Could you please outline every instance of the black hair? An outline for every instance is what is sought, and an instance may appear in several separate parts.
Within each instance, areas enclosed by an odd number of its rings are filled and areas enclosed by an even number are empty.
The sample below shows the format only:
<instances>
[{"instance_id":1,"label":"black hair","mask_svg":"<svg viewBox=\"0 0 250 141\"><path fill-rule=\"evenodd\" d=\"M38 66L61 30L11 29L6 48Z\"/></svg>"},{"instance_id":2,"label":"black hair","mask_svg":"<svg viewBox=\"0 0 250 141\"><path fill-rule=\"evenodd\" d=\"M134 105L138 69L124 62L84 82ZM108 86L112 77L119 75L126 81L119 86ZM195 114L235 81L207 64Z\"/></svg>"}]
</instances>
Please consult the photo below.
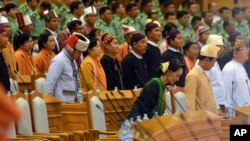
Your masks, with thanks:
<instances>
[{"instance_id":1,"label":"black hair","mask_svg":"<svg viewBox=\"0 0 250 141\"><path fill-rule=\"evenodd\" d=\"M148 4L148 3L152 3L151 2L150 0L142 0L141 5L141 9L144 9L142 8Z\"/></svg>"},{"instance_id":2,"label":"black hair","mask_svg":"<svg viewBox=\"0 0 250 141\"><path fill-rule=\"evenodd\" d=\"M223 25L223 29L227 29L225 28L228 27L230 24L231 23L227 20L225 21L224 21Z\"/></svg>"},{"instance_id":3,"label":"black hair","mask_svg":"<svg viewBox=\"0 0 250 141\"><path fill-rule=\"evenodd\" d=\"M232 11L232 17L234 17L242 12L243 12L241 8L234 8Z\"/></svg>"},{"instance_id":4,"label":"black hair","mask_svg":"<svg viewBox=\"0 0 250 141\"><path fill-rule=\"evenodd\" d=\"M163 38L167 38L166 37L170 31L174 28L177 29L177 26L175 24L169 23L165 25L162 31L162 34ZM167 33L166 34L166 32L167 32Z\"/></svg>"},{"instance_id":5,"label":"black hair","mask_svg":"<svg viewBox=\"0 0 250 141\"><path fill-rule=\"evenodd\" d=\"M191 21L191 25L195 24L197 21L202 21L202 18L198 16L194 16Z\"/></svg>"},{"instance_id":6,"label":"black hair","mask_svg":"<svg viewBox=\"0 0 250 141\"><path fill-rule=\"evenodd\" d=\"M110 8L106 7L101 7L99 11L100 16L101 16L108 10L112 11Z\"/></svg>"},{"instance_id":7,"label":"black hair","mask_svg":"<svg viewBox=\"0 0 250 141\"><path fill-rule=\"evenodd\" d=\"M13 3L10 3L6 5L5 8L6 12L9 12L11 9L16 8L18 7Z\"/></svg>"},{"instance_id":8,"label":"black hair","mask_svg":"<svg viewBox=\"0 0 250 141\"><path fill-rule=\"evenodd\" d=\"M102 35L104 36L101 37L101 41L103 42L105 37L110 33L106 33ZM113 40L111 40L106 43L110 44Z\"/></svg>"},{"instance_id":9,"label":"black hair","mask_svg":"<svg viewBox=\"0 0 250 141\"><path fill-rule=\"evenodd\" d=\"M77 25L82 25L82 22L79 20L74 20L72 21L67 24L67 28L69 29L70 33L72 33L72 30L76 30Z\"/></svg>"},{"instance_id":10,"label":"black hair","mask_svg":"<svg viewBox=\"0 0 250 141\"><path fill-rule=\"evenodd\" d=\"M48 2L42 2L39 7L44 9L47 10L51 10L51 4Z\"/></svg>"},{"instance_id":11,"label":"black hair","mask_svg":"<svg viewBox=\"0 0 250 141\"><path fill-rule=\"evenodd\" d=\"M5 11L6 11L5 7L1 7L0 5L0 12Z\"/></svg>"},{"instance_id":12,"label":"black hair","mask_svg":"<svg viewBox=\"0 0 250 141\"><path fill-rule=\"evenodd\" d=\"M225 12L223 11L229 10L231 10L227 7L222 7L219 9L219 13L222 14Z\"/></svg>"},{"instance_id":13,"label":"black hair","mask_svg":"<svg viewBox=\"0 0 250 141\"><path fill-rule=\"evenodd\" d=\"M188 41L183 47L184 54L186 54L186 53L190 48L193 44L197 44L197 43L190 41Z\"/></svg>"},{"instance_id":14,"label":"black hair","mask_svg":"<svg viewBox=\"0 0 250 141\"><path fill-rule=\"evenodd\" d=\"M164 16L164 19L166 19L171 16L175 16L175 13L170 12L166 12Z\"/></svg>"},{"instance_id":15,"label":"black hair","mask_svg":"<svg viewBox=\"0 0 250 141\"><path fill-rule=\"evenodd\" d=\"M177 19L179 19L183 17L183 16L188 15L188 12L184 11L183 9L182 11L178 11L177 13L177 17L176 15Z\"/></svg>"},{"instance_id":16,"label":"black hair","mask_svg":"<svg viewBox=\"0 0 250 141\"><path fill-rule=\"evenodd\" d=\"M158 16L157 12L150 12L147 16L150 20L152 16L152 15L157 14Z\"/></svg>"},{"instance_id":17,"label":"black hair","mask_svg":"<svg viewBox=\"0 0 250 141\"><path fill-rule=\"evenodd\" d=\"M77 10L79 6L79 5L83 4L79 1L73 1L70 5L70 10L72 14L76 8Z\"/></svg>"},{"instance_id":18,"label":"black hair","mask_svg":"<svg viewBox=\"0 0 250 141\"><path fill-rule=\"evenodd\" d=\"M234 4L238 3L240 0L234 0Z\"/></svg>"},{"instance_id":19,"label":"black hair","mask_svg":"<svg viewBox=\"0 0 250 141\"><path fill-rule=\"evenodd\" d=\"M98 28L94 28L94 30L93 28L89 34L88 33L88 38L95 38L95 34L100 32L102 31Z\"/></svg>"},{"instance_id":20,"label":"black hair","mask_svg":"<svg viewBox=\"0 0 250 141\"><path fill-rule=\"evenodd\" d=\"M26 0L27 3L31 2L33 0ZM37 0L38 3L41 1Z\"/></svg>"},{"instance_id":21,"label":"black hair","mask_svg":"<svg viewBox=\"0 0 250 141\"><path fill-rule=\"evenodd\" d=\"M96 38L90 38L90 40L89 38L90 42L88 46L88 50L84 52L83 51L83 56L85 57L90 53L88 51L92 49L96 46L97 46L97 42L98 42Z\"/></svg>"},{"instance_id":22,"label":"black hair","mask_svg":"<svg viewBox=\"0 0 250 141\"><path fill-rule=\"evenodd\" d=\"M202 17L205 18L205 17L208 13L212 13L210 11L206 11L202 13Z\"/></svg>"},{"instance_id":23,"label":"black hair","mask_svg":"<svg viewBox=\"0 0 250 141\"><path fill-rule=\"evenodd\" d=\"M121 3L117 2L113 4L112 5L112 12L115 13L116 13L116 10L120 7Z\"/></svg>"},{"instance_id":24,"label":"black hair","mask_svg":"<svg viewBox=\"0 0 250 141\"><path fill-rule=\"evenodd\" d=\"M13 46L14 44L15 51L20 48L21 44L22 45L31 38L30 34L25 32L23 33L22 33L14 37L13 42Z\"/></svg>"},{"instance_id":25,"label":"black hair","mask_svg":"<svg viewBox=\"0 0 250 141\"><path fill-rule=\"evenodd\" d=\"M169 63L168 70L173 71L171 72L176 72L177 71L181 68L184 69L185 68L185 64L179 60L177 59L170 59L172 60L168 61ZM161 64L158 68L158 76L164 75L168 72L166 70L165 74L163 71L162 73L162 66Z\"/></svg>"},{"instance_id":26,"label":"black hair","mask_svg":"<svg viewBox=\"0 0 250 141\"><path fill-rule=\"evenodd\" d=\"M173 1L169 0L160 0L159 3L159 5L163 5L164 7L168 7L168 6L173 4L174 5Z\"/></svg>"},{"instance_id":27,"label":"black hair","mask_svg":"<svg viewBox=\"0 0 250 141\"><path fill-rule=\"evenodd\" d=\"M49 36L51 36L53 35L49 32L45 32L41 33L38 39L38 43L39 51L40 51L45 47L44 44L45 43L48 41Z\"/></svg>"},{"instance_id":28,"label":"black hair","mask_svg":"<svg viewBox=\"0 0 250 141\"><path fill-rule=\"evenodd\" d=\"M215 59L212 57L210 57L199 55L198 59L201 61L202 61L208 58L209 61L213 61Z\"/></svg>"},{"instance_id":29,"label":"black hair","mask_svg":"<svg viewBox=\"0 0 250 141\"><path fill-rule=\"evenodd\" d=\"M193 2L187 2L186 5L187 8L190 8L193 4L197 4Z\"/></svg>"},{"instance_id":30,"label":"black hair","mask_svg":"<svg viewBox=\"0 0 250 141\"><path fill-rule=\"evenodd\" d=\"M126 7L126 11L127 13L133 9L131 8L138 7L133 3L129 3Z\"/></svg>"}]
</instances>

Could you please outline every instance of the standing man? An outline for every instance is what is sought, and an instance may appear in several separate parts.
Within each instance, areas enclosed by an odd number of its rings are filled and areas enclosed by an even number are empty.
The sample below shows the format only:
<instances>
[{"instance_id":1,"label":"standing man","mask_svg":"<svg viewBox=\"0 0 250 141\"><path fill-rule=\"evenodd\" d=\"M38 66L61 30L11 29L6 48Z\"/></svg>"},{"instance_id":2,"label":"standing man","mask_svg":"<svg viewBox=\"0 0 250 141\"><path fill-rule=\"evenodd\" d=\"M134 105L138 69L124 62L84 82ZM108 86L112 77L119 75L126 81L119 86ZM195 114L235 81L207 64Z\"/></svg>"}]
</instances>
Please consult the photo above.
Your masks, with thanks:
<instances>
[{"instance_id":1,"label":"standing man","mask_svg":"<svg viewBox=\"0 0 250 141\"><path fill-rule=\"evenodd\" d=\"M89 44L89 40L84 36L78 33L73 33L68 39L66 43L66 47L52 60L49 68L45 83L44 88L45 93L47 93L62 100L62 101L67 103L71 103L75 102L75 93L80 89L79 82L77 67L75 60L77 58L85 51L87 50Z\"/></svg>"},{"instance_id":2,"label":"standing man","mask_svg":"<svg viewBox=\"0 0 250 141\"><path fill-rule=\"evenodd\" d=\"M26 2L20 5L18 9L18 11L24 14L25 15L29 15L33 12L34 12L39 3L39 0L26 0Z\"/></svg>"},{"instance_id":3,"label":"standing man","mask_svg":"<svg viewBox=\"0 0 250 141\"><path fill-rule=\"evenodd\" d=\"M186 78L186 82L185 91L186 97L187 109L188 111L207 110L213 113L218 114L218 112L211 85L211 83L205 71L209 71L212 68L217 57L217 52L218 52L220 48L215 45L211 44L210 45L206 45L201 48L199 59L199 63L190 71L189 72Z\"/></svg>"},{"instance_id":4,"label":"standing man","mask_svg":"<svg viewBox=\"0 0 250 141\"><path fill-rule=\"evenodd\" d=\"M241 39L238 39L230 50L230 53L233 58L232 60L225 65L222 71L224 82L226 89L228 104L235 107L241 106L245 106L250 104L249 102L250 96L250 90L249 92L250 84L249 79L246 71L243 65L248 59L249 55L246 45L245 41Z\"/></svg>"},{"instance_id":5,"label":"standing man","mask_svg":"<svg viewBox=\"0 0 250 141\"><path fill-rule=\"evenodd\" d=\"M94 28L94 26L96 22L97 18L97 12L95 7L93 6L91 6L84 9L84 19L85 23L83 24L84 30L86 37Z\"/></svg>"}]
</instances>

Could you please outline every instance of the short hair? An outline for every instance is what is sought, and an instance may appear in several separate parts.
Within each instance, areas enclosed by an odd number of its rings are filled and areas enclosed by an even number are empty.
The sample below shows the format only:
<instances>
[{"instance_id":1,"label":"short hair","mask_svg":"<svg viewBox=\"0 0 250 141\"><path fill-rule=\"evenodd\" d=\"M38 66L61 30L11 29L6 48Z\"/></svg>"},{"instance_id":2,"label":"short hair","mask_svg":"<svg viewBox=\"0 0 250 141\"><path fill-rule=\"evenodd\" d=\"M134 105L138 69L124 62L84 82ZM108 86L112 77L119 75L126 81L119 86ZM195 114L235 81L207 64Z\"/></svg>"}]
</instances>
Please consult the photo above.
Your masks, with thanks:
<instances>
[{"instance_id":1,"label":"short hair","mask_svg":"<svg viewBox=\"0 0 250 141\"><path fill-rule=\"evenodd\" d=\"M74 20L72 21L67 24L67 27L69 30L71 34L73 29L74 30L75 30L77 26L78 25L82 25L82 22L79 20Z\"/></svg>"},{"instance_id":2,"label":"short hair","mask_svg":"<svg viewBox=\"0 0 250 141\"><path fill-rule=\"evenodd\" d=\"M202 18L198 16L194 16L191 21L191 25L195 24L197 21L202 21Z\"/></svg>"},{"instance_id":3,"label":"short hair","mask_svg":"<svg viewBox=\"0 0 250 141\"><path fill-rule=\"evenodd\" d=\"M13 3L10 3L6 5L5 8L6 12L9 12L11 9L16 8L18 7Z\"/></svg>"},{"instance_id":4,"label":"short hair","mask_svg":"<svg viewBox=\"0 0 250 141\"><path fill-rule=\"evenodd\" d=\"M157 14L158 16L157 12L151 12L146 16L149 18L151 18L152 15Z\"/></svg>"},{"instance_id":5,"label":"short hair","mask_svg":"<svg viewBox=\"0 0 250 141\"><path fill-rule=\"evenodd\" d=\"M112 12L115 13L116 13L116 11L120 6L122 3L117 2L113 4L112 5Z\"/></svg>"},{"instance_id":6,"label":"short hair","mask_svg":"<svg viewBox=\"0 0 250 141\"><path fill-rule=\"evenodd\" d=\"M133 9L131 8L138 7L133 3L129 3L126 7L126 11L127 13Z\"/></svg>"},{"instance_id":7,"label":"short hair","mask_svg":"<svg viewBox=\"0 0 250 141\"><path fill-rule=\"evenodd\" d=\"M188 15L188 12L187 12L183 10L182 11L178 11L177 14L177 19L179 19L186 15Z\"/></svg>"},{"instance_id":8,"label":"short hair","mask_svg":"<svg viewBox=\"0 0 250 141\"><path fill-rule=\"evenodd\" d=\"M98 28L94 28L94 30L93 28L89 34L88 33L88 38L95 38L95 34L98 33L102 32L100 31L102 30Z\"/></svg>"},{"instance_id":9,"label":"short hair","mask_svg":"<svg viewBox=\"0 0 250 141\"><path fill-rule=\"evenodd\" d=\"M166 12L164 16L164 19L166 19L170 17L171 16L175 16L175 13L170 12Z\"/></svg>"},{"instance_id":10,"label":"short hair","mask_svg":"<svg viewBox=\"0 0 250 141\"><path fill-rule=\"evenodd\" d=\"M160 0L159 4L165 6L163 7L168 7L168 6L173 4L174 5L173 1L169 0Z\"/></svg>"},{"instance_id":11,"label":"short hair","mask_svg":"<svg viewBox=\"0 0 250 141\"><path fill-rule=\"evenodd\" d=\"M193 44L197 44L197 43L190 41L188 41L183 47L184 54L186 54L186 53L190 48Z\"/></svg>"},{"instance_id":12,"label":"short hair","mask_svg":"<svg viewBox=\"0 0 250 141\"><path fill-rule=\"evenodd\" d=\"M19 49L21 45L22 45L31 38L30 34L25 32L23 33L22 33L14 37L13 42L13 43L15 50Z\"/></svg>"},{"instance_id":13,"label":"short hair","mask_svg":"<svg viewBox=\"0 0 250 141\"><path fill-rule=\"evenodd\" d=\"M31 2L33 0L26 0L27 3ZM37 0L38 3L41 1Z\"/></svg>"},{"instance_id":14,"label":"short hair","mask_svg":"<svg viewBox=\"0 0 250 141\"><path fill-rule=\"evenodd\" d=\"M187 2L186 5L187 8L190 8L193 4L197 4L194 2Z\"/></svg>"},{"instance_id":15,"label":"short hair","mask_svg":"<svg viewBox=\"0 0 250 141\"><path fill-rule=\"evenodd\" d=\"M208 5L208 10L212 7L212 3L214 2L210 2Z\"/></svg>"},{"instance_id":16,"label":"short hair","mask_svg":"<svg viewBox=\"0 0 250 141\"><path fill-rule=\"evenodd\" d=\"M39 7L47 10L51 10L51 4L48 2L42 2Z\"/></svg>"},{"instance_id":17,"label":"short hair","mask_svg":"<svg viewBox=\"0 0 250 141\"><path fill-rule=\"evenodd\" d=\"M100 16L101 16L108 10L112 11L110 8L106 7L101 7L99 11Z\"/></svg>"},{"instance_id":18,"label":"short hair","mask_svg":"<svg viewBox=\"0 0 250 141\"><path fill-rule=\"evenodd\" d=\"M168 34L166 32L170 33L169 32L174 28L177 29L177 26L175 24L169 23L165 25L162 31L162 35L164 39Z\"/></svg>"},{"instance_id":19,"label":"short hair","mask_svg":"<svg viewBox=\"0 0 250 141\"><path fill-rule=\"evenodd\" d=\"M42 33L41 33L38 39L38 43L39 51L41 51L44 47L44 42L45 44L48 40L49 36L53 35L49 32L44 32Z\"/></svg>"},{"instance_id":20,"label":"short hair","mask_svg":"<svg viewBox=\"0 0 250 141\"><path fill-rule=\"evenodd\" d=\"M231 23L227 20L225 21L224 21L223 25L223 29L227 29L225 28L228 27L230 24Z\"/></svg>"},{"instance_id":21,"label":"short hair","mask_svg":"<svg viewBox=\"0 0 250 141\"><path fill-rule=\"evenodd\" d=\"M70 10L72 14L76 8L77 10L79 6L79 5L83 4L79 1L73 1L70 5Z\"/></svg>"},{"instance_id":22,"label":"short hair","mask_svg":"<svg viewBox=\"0 0 250 141\"><path fill-rule=\"evenodd\" d=\"M141 9L149 3L151 3L151 1L149 0L142 0L141 5Z\"/></svg>"},{"instance_id":23,"label":"short hair","mask_svg":"<svg viewBox=\"0 0 250 141\"><path fill-rule=\"evenodd\" d=\"M234 4L238 3L240 0L234 0Z\"/></svg>"},{"instance_id":24,"label":"short hair","mask_svg":"<svg viewBox=\"0 0 250 141\"><path fill-rule=\"evenodd\" d=\"M210 11L206 11L202 13L202 17L205 18L208 13L212 13Z\"/></svg>"},{"instance_id":25,"label":"short hair","mask_svg":"<svg viewBox=\"0 0 250 141\"><path fill-rule=\"evenodd\" d=\"M231 10L227 7L222 7L219 9L219 13L222 14L225 12L223 11L229 10Z\"/></svg>"},{"instance_id":26,"label":"short hair","mask_svg":"<svg viewBox=\"0 0 250 141\"><path fill-rule=\"evenodd\" d=\"M243 12L241 8L234 8L232 11L232 17L234 17L239 14L241 13L239 12Z\"/></svg>"}]
</instances>

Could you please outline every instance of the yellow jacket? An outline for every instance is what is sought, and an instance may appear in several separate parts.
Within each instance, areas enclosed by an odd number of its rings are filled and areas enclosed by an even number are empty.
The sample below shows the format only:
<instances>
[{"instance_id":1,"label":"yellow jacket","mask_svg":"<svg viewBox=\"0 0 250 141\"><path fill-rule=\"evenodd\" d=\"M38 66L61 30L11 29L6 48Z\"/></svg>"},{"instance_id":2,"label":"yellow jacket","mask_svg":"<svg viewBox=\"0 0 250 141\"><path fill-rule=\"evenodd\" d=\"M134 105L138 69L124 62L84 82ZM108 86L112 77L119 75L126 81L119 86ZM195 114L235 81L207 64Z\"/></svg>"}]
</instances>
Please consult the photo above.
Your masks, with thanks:
<instances>
[{"instance_id":1,"label":"yellow jacket","mask_svg":"<svg viewBox=\"0 0 250 141\"><path fill-rule=\"evenodd\" d=\"M197 65L189 72L186 78L185 89L186 98L187 108L188 111L207 110L213 113L218 114L219 114L217 109L216 104L213 93L211 85L211 83L208 78L203 69L198 65Z\"/></svg>"}]
</instances>

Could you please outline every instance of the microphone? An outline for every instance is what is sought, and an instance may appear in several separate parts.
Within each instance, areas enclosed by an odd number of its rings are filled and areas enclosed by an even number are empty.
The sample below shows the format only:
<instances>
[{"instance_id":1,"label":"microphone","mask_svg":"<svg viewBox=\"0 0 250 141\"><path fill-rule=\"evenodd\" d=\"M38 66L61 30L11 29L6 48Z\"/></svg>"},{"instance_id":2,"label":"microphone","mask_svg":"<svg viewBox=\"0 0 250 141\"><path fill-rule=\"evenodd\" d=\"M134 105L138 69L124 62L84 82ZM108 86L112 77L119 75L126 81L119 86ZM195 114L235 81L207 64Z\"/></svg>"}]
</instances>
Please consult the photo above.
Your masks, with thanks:
<instances>
[{"instance_id":1,"label":"microphone","mask_svg":"<svg viewBox=\"0 0 250 141\"><path fill-rule=\"evenodd\" d=\"M232 93L231 98L234 104L238 107L239 107L239 106L234 99L234 90L233 92L234 86L234 81L232 81Z\"/></svg>"},{"instance_id":2,"label":"microphone","mask_svg":"<svg viewBox=\"0 0 250 141\"><path fill-rule=\"evenodd\" d=\"M170 94L174 99L180 107L184 113L185 112L186 112L183 107L180 103L179 101L168 88L169 87L166 87Z\"/></svg>"},{"instance_id":3,"label":"microphone","mask_svg":"<svg viewBox=\"0 0 250 141\"><path fill-rule=\"evenodd\" d=\"M246 79L247 86L249 94L250 96L250 89L248 84L248 80Z\"/></svg>"},{"instance_id":4,"label":"microphone","mask_svg":"<svg viewBox=\"0 0 250 141\"><path fill-rule=\"evenodd\" d=\"M15 69L14 71L15 73L20 79L23 83L25 85L26 89L27 90L31 92L31 89L30 88L24 81Z\"/></svg>"},{"instance_id":5,"label":"microphone","mask_svg":"<svg viewBox=\"0 0 250 141\"><path fill-rule=\"evenodd\" d=\"M14 77L13 78L11 71L9 63L7 66L8 66L8 72L10 73L12 80L12 82L17 93L17 91L18 91L13 79Z\"/></svg>"},{"instance_id":6,"label":"microphone","mask_svg":"<svg viewBox=\"0 0 250 141\"><path fill-rule=\"evenodd\" d=\"M34 68L33 63L31 59L32 65L32 66L29 65L27 61L29 61L23 56L25 55L22 55L23 59L24 59L27 66L32 70L34 76L35 72L35 69L34 71L33 66Z\"/></svg>"},{"instance_id":7,"label":"microphone","mask_svg":"<svg viewBox=\"0 0 250 141\"><path fill-rule=\"evenodd\" d=\"M98 81L99 81L102 86L107 90L106 86L102 83L98 77L94 74L93 70L91 70L91 72L93 75L97 80Z\"/></svg>"},{"instance_id":8,"label":"microphone","mask_svg":"<svg viewBox=\"0 0 250 141\"><path fill-rule=\"evenodd\" d=\"M108 118L111 118L109 119L113 121L111 122L114 122L119 128L120 125L118 121L119 120L117 120L114 118L110 116L112 115L106 114L111 117ZM105 113L103 109L101 109L101 108L98 104L94 105L105 115ZM104 105L104 104L103 103L103 105ZM106 108L106 107L105 106L105 108Z\"/></svg>"}]
</instances>

